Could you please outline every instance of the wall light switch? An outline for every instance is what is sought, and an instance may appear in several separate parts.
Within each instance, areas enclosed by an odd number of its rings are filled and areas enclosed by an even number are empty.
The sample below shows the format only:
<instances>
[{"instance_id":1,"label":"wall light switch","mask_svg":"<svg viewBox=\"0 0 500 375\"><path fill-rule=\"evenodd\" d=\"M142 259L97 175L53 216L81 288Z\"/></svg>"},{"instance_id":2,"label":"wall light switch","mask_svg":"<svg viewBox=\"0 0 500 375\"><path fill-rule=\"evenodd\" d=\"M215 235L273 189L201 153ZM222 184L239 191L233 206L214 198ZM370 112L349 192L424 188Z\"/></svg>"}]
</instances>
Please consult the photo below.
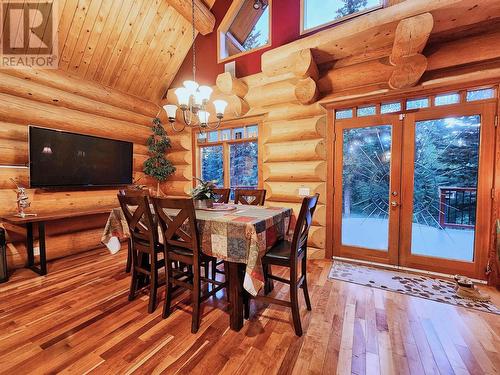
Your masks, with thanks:
<instances>
[{"instance_id":1,"label":"wall light switch","mask_svg":"<svg viewBox=\"0 0 500 375\"><path fill-rule=\"evenodd\" d=\"M310 188L306 188L302 187L304 188L299 188L299 196L309 196L310 194Z\"/></svg>"}]
</instances>

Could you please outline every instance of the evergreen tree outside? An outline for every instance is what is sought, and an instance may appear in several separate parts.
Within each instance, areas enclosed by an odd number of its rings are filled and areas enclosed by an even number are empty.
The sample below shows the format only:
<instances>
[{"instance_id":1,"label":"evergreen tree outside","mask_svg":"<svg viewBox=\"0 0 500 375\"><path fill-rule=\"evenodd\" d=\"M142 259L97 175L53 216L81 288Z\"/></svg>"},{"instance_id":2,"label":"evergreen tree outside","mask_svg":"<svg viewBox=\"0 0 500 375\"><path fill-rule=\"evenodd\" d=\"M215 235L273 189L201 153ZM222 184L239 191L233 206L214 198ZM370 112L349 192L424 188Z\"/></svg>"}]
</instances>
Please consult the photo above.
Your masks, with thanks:
<instances>
[{"instance_id":1,"label":"evergreen tree outside","mask_svg":"<svg viewBox=\"0 0 500 375\"><path fill-rule=\"evenodd\" d=\"M475 225L475 192L463 202L456 203L453 207L446 207L444 212L440 206L440 188L461 188L476 189L478 176L480 129L480 116L465 116L459 117L421 121L416 123L415 138L415 160L413 202L413 222L440 228L439 219L440 212L459 216L465 222ZM387 219L389 210L390 167L391 143L392 139L390 126L376 126L378 127L346 129L343 136L343 216L350 216L380 218Z\"/></svg>"},{"instance_id":2,"label":"evergreen tree outside","mask_svg":"<svg viewBox=\"0 0 500 375\"><path fill-rule=\"evenodd\" d=\"M354 13L358 12L367 8L368 1L366 0L342 0L342 4L343 2L344 4L342 7L338 8L336 12L338 16L338 18L344 17Z\"/></svg>"},{"instance_id":3,"label":"evergreen tree outside","mask_svg":"<svg viewBox=\"0 0 500 375\"><path fill-rule=\"evenodd\" d=\"M143 172L157 181L157 195L159 195L160 189L160 183L165 181L168 177L174 173L176 169L171 162L167 159L165 155L168 149L171 147L170 140L167 136L166 132L159 118L153 118L152 134L148 138L146 144L148 147L149 158L143 163Z\"/></svg>"}]
</instances>

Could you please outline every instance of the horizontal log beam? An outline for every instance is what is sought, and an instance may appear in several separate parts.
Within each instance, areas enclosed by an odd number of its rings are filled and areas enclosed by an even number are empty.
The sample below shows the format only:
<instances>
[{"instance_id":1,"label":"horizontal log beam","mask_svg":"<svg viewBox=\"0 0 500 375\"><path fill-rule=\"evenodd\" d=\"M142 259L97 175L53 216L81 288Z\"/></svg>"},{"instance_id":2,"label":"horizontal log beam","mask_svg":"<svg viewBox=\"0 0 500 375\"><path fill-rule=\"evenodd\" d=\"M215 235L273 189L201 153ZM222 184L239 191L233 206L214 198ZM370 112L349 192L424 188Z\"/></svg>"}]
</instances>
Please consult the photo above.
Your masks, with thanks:
<instances>
[{"instance_id":1,"label":"horizontal log beam","mask_svg":"<svg viewBox=\"0 0 500 375\"><path fill-rule=\"evenodd\" d=\"M327 166L325 161L297 161L292 163L287 161L285 162L265 163L263 166L263 177L264 181L287 181L291 182L310 181L316 182L317 181L326 181Z\"/></svg>"},{"instance_id":2,"label":"horizontal log beam","mask_svg":"<svg viewBox=\"0 0 500 375\"><path fill-rule=\"evenodd\" d=\"M267 60L263 59L262 62L262 72L268 76L277 76L291 72L296 78L312 78L313 80L317 80L319 75L317 66L310 48L306 48L292 54L286 65L277 66L269 64Z\"/></svg>"},{"instance_id":3,"label":"horizontal log beam","mask_svg":"<svg viewBox=\"0 0 500 375\"><path fill-rule=\"evenodd\" d=\"M0 92L43 103L50 104L106 117L147 126L151 125L152 118L123 109L75 94L69 93L62 90L46 86L6 74L0 72Z\"/></svg>"},{"instance_id":4,"label":"horizontal log beam","mask_svg":"<svg viewBox=\"0 0 500 375\"><path fill-rule=\"evenodd\" d=\"M262 86L250 87L248 92L244 99L252 108L254 107L269 106L274 104L296 102L303 104L309 104L315 101L318 96L318 92L316 82L310 78L307 78L302 80L292 79L270 83Z\"/></svg>"},{"instance_id":5,"label":"horizontal log beam","mask_svg":"<svg viewBox=\"0 0 500 375\"><path fill-rule=\"evenodd\" d=\"M265 145L263 157L264 163L273 162L311 161L318 160L326 160L326 147L323 139L315 139L311 140L305 140L293 141L278 143L270 143Z\"/></svg>"},{"instance_id":6,"label":"horizontal log beam","mask_svg":"<svg viewBox=\"0 0 500 375\"><path fill-rule=\"evenodd\" d=\"M431 13L438 10L451 8L456 4L462 3L464 0L444 0L440 1L430 0L420 0L416 1L407 1L373 12L368 16L357 17L333 28L329 28L309 36L295 41L266 52L262 55L261 62L262 67L272 67L273 72L281 72L287 69L294 54L302 50L310 48L317 64L321 64L326 62L366 53L370 56L370 51L392 48L397 25L402 19L416 16L423 13Z\"/></svg>"},{"instance_id":7,"label":"horizontal log beam","mask_svg":"<svg viewBox=\"0 0 500 375\"><path fill-rule=\"evenodd\" d=\"M265 143L272 143L299 140L297 139L304 140L323 138L326 136L326 116L316 116L307 118L295 120L289 120L267 121L264 124L262 133L260 135Z\"/></svg>"},{"instance_id":8,"label":"horizontal log beam","mask_svg":"<svg viewBox=\"0 0 500 375\"><path fill-rule=\"evenodd\" d=\"M425 52L428 58L428 65L427 70L432 71L466 64L495 59L500 57L500 32L493 32L450 42L436 45L429 46Z\"/></svg>"},{"instance_id":9,"label":"horizontal log beam","mask_svg":"<svg viewBox=\"0 0 500 375\"><path fill-rule=\"evenodd\" d=\"M319 203L324 204L326 203L326 183L322 182L266 182L263 187L267 190L266 201L273 202L275 201L280 202L302 202L303 197L299 196L299 188L309 188L311 195L318 193L320 194Z\"/></svg>"},{"instance_id":10,"label":"horizontal log beam","mask_svg":"<svg viewBox=\"0 0 500 375\"><path fill-rule=\"evenodd\" d=\"M103 103L144 115L148 117L154 117L160 108L155 104L137 97L106 87L95 82L83 80L68 73L58 70L25 68L27 69L7 69L2 72L25 80L41 84L48 87L56 88L63 91L81 96Z\"/></svg>"},{"instance_id":11,"label":"horizontal log beam","mask_svg":"<svg viewBox=\"0 0 500 375\"><path fill-rule=\"evenodd\" d=\"M150 133L150 128L123 121L111 119L106 117L89 114L74 110L29 100L6 94L0 93L0 121L11 122L20 122L24 124L30 124L37 125L49 128L69 131L115 139L135 142L145 144L146 140Z\"/></svg>"},{"instance_id":12,"label":"horizontal log beam","mask_svg":"<svg viewBox=\"0 0 500 375\"><path fill-rule=\"evenodd\" d=\"M210 33L214 30L215 24L215 16L211 13L210 9L206 6L204 2L200 0L194 0L194 4L195 10L194 19L195 27L202 35L206 35ZM179 0L167 0L168 4L172 6L181 16L191 23L192 21L192 6L191 1Z\"/></svg>"}]
</instances>

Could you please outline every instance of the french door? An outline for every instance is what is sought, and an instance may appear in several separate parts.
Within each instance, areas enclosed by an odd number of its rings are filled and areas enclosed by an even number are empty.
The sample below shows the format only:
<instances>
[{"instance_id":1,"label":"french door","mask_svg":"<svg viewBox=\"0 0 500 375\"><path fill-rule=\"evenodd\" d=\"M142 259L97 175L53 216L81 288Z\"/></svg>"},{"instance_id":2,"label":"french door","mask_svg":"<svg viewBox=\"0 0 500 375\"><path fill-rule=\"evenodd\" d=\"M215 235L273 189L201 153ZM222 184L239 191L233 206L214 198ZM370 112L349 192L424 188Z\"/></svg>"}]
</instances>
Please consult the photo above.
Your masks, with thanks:
<instances>
[{"instance_id":1,"label":"french door","mask_svg":"<svg viewBox=\"0 0 500 375\"><path fill-rule=\"evenodd\" d=\"M341 256L393 264L398 263L400 188L401 158L402 124L398 117L393 115L382 115L363 119L350 119L339 122L335 130L336 138L335 146L334 237Z\"/></svg>"},{"instance_id":2,"label":"french door","mask_svg":"<svg viewBox=\"0 0 500 375\"><path fill-rule=\"evenodd\" d=\"M495 102L425 109L414 112L350 118L335 121L333 233L333 255L451 274L459 273L483 279L488 252L494 160L494 130Z\"/></svg>"}]
</instances>

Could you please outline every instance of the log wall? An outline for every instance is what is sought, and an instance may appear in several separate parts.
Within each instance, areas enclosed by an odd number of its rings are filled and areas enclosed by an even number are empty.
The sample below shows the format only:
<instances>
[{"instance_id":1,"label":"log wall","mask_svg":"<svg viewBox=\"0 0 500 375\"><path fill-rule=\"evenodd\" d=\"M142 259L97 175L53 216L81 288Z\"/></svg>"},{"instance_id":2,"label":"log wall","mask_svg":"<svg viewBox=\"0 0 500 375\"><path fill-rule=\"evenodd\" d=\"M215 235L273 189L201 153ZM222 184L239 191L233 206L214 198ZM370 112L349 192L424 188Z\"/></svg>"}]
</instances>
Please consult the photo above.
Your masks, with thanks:
<instances>
[{"instance_id":1,"label":"log wall","mask_svg":"<svg viewBox=\"0 0 500 375\"><path fill-rule=\"evenodd\" d=\"M148 157L145 142L150 133L150 121L156 114L157 106L140 99L97 84L76 79L62 72L25 70L21 71L4 71L0 72L0 215L7 215L16 212L16 198L15 187L10 178L17 179L24 187L29 185L28 169L25 167L28 161L28 125L33 125L78 133L134 142L134 180L141 178L140 183L154 185L142 172L142 162ZM80 218L76 215L70 219L55 221L47 224L47 250L48 260L84 251L98 247L107 215L97 215L90 217ZM111 189L57 190L28 189L32 204L30 211L40 213L68 210L74 211L116 207L118 203L116 198L117 188ZM25 237L24 230L5 224L8 235L8 262L10 268L23 266L26 260Z\"/></svg>"}]
</instances>

